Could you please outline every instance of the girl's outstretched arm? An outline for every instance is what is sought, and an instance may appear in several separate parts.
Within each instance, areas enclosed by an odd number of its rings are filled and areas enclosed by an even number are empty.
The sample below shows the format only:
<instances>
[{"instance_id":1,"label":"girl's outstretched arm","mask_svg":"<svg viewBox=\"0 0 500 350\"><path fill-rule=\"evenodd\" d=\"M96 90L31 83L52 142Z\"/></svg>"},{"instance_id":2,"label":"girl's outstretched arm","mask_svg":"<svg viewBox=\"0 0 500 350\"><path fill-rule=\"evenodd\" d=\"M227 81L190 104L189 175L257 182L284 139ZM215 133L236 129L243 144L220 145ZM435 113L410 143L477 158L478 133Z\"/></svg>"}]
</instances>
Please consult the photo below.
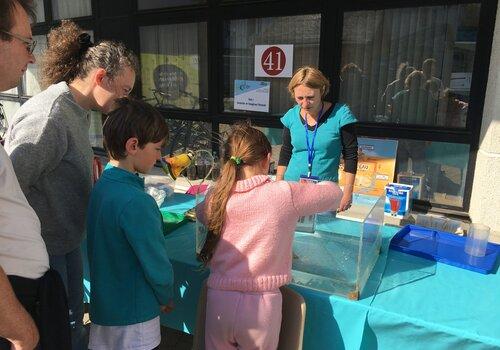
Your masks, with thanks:
<instances>
[{"instance_id":1,"label":"girl's outstretched arm","mask_svg":"<svg viewBox=\"0 0 500 350\"><path fill-rule=\"evenodd\" d=\"M300 183L292 182L288 183L291 190L292 202L299 216L311 215L315 213L330 210L336 210L339 206L343 193L339 186L336 183L328 181L324 181L316 184L310 183Z\"/></svg>"}]
</instances>

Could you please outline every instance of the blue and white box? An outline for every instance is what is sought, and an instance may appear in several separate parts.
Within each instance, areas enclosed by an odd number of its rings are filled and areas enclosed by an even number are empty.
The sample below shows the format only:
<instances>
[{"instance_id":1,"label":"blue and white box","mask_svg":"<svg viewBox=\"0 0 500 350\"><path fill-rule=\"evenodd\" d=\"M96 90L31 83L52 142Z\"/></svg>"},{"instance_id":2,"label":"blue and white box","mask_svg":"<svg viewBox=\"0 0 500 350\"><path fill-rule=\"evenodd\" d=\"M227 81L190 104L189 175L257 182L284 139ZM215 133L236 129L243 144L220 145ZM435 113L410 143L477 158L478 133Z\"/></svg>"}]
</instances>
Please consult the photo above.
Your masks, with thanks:
<instances>
[{"instance_id":1,"label":"blue and white box","mask_svg":"<svg viewBox=\"0 0 500 350\"><path fill-rule=\"evenodd\" d=\"M385 215L401 219L406 217L410 213L412 200L412 192L413 186L404 184L396 183L390 183L385 187L386 199L385 197L384 213Z\"/></svg>"}]
</instances>

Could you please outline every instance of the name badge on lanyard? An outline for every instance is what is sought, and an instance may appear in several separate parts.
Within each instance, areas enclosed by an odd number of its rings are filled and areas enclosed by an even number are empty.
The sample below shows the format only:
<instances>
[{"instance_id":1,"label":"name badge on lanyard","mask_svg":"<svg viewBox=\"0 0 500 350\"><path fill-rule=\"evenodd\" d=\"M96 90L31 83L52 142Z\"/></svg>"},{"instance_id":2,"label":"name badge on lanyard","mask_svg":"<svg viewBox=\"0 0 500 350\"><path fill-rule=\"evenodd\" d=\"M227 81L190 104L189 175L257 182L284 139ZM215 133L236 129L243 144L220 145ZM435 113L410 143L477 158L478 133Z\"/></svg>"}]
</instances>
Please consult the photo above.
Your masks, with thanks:
<instances>
[{"instance_id":1,"label":"name badge on lanyard","mask_svg":"<svg viewBox=\"0 0 500 350\"><path fill-rule=\"evenodd\" d=\"M320 180L318 176L306 175L300 175L299 182L300 183L315 183L313 184L320 182Z\"/></svg>"},{"instance_id":2,"label":"name badge on lanyard","mask_svg":"<svg viewBox=\"0 0 500 350\"><path fill-rule=\"evenodd\" d=\"M306 142L308 161L308 169L307 176L303 177L305 178L311 178L312 176L312 165L315 153L314 147L316 135L317 135L317 130L319 123L323 110L323 103L321 109L322 110L320 110L316 124L312 135L312 139L310 142L309 137L309 132L307 120L307 113L306 113L304 125L305 130ZM300 110L299 112L299 117L300 115ZM301 179L302 177L304 175L301 175Z\"/></svg>"}]
</instances>

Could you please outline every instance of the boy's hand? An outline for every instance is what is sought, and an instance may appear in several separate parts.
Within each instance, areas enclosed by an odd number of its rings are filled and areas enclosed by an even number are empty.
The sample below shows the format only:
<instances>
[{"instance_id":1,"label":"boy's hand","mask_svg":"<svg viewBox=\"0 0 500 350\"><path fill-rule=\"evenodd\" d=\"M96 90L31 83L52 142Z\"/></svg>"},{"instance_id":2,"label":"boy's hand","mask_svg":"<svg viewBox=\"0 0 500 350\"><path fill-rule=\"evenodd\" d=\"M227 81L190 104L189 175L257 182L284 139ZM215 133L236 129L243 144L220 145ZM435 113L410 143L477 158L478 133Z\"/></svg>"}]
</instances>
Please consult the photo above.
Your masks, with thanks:
<instances>
[{"instance_id":1,"label":"boy's hand","mask_svg":"<svg viewBox=\"0 0 500 350\"><path fill-rule=\"evenodd\" d=\"M168 304L166 305L162 305L161 304L160 309L162 313L167 313L171 312L174 308L174 305L173 300L170 300Z\"/></svg>"}]
</instances>

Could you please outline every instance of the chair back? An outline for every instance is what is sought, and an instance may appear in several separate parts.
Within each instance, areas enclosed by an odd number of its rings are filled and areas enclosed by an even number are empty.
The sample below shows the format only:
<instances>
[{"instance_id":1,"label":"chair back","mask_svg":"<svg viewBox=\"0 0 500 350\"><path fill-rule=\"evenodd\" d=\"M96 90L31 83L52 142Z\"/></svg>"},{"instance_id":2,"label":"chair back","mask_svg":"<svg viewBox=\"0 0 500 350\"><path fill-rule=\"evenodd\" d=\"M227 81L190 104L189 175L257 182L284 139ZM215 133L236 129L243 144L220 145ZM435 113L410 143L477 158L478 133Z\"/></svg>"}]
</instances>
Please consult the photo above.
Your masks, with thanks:
<instances>
[{"instance_id":1,"label":"chair back","mask_svg":"<svg viewBox=\"0 0 500 350\"><path fill-rule=\"evenodd\" d=\"M298 293L287 286L282 286L280 289L282 296L283 303L282 310L282 321L278 346L277 350L301 350L302 348L304 330L306 311L306 305L302 296Z\"/></svg>"}]
</instances>

